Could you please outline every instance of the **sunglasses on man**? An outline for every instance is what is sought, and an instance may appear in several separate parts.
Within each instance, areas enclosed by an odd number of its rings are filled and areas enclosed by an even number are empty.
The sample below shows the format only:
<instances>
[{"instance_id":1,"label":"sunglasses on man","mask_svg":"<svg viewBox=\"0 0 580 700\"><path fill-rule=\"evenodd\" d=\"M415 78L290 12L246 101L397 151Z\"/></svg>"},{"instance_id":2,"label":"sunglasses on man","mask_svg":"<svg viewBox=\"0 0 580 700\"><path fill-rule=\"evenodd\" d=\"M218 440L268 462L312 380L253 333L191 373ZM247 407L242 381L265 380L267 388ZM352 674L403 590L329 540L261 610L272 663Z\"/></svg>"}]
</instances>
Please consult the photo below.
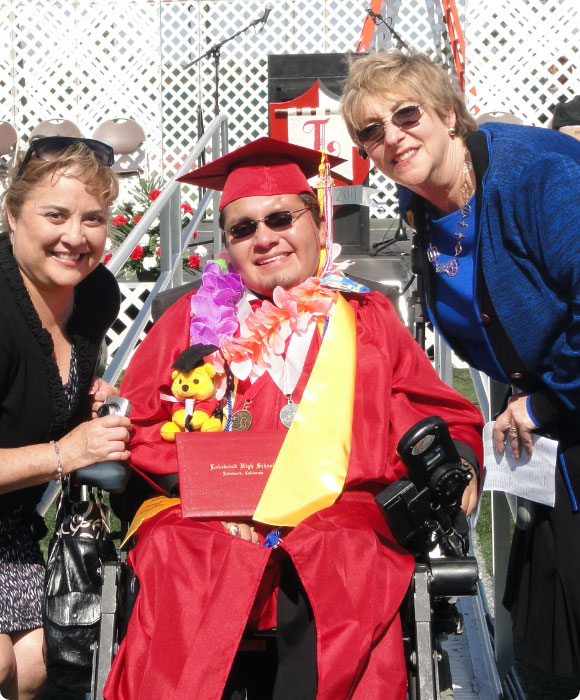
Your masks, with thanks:
<instances>
[{"instance_id":1,"label":"sunglasses on man","mask_svg":"<svg viewBox=\"0 0 580 700\"><path fill-rule=\"evenodd\" d=\"M40 137L32 141L24 158L20 165L17 174L17 178L21 175L33 154L39 159L45 161L49 161L54 160L62 155L72 146L80 142L86 145L95 155L98 160L103 164L109 167L113 165L114 161L114 152L112 147L100 141L93 139L87 139L79 137L55 136L50 136L46 137Z\"/></svg>"},{"instance_id":2,"label":"sunglasses on man","mask_svg":"<svg viewBox=\"0 0 580 700\"><path fill-rule=\"evenodd\" d=\"M285 210L273 212L261 219L252 219L250 218L244 219L224 231L230 235L233 240L240 240L254 234L257 230L259 223L263 222L269 228L275 231L279 231L289 227L306 211L311 210L310 206L291 211Z\"/></svg>"},{"instance_id":3,"label":"sunglasses on man","mask_svg":"<svg viewBox=\"0 0 580 700\"><path fill-rule=\"evenodd\" d=\"M356 141L362 146L372 145L384 139L386 126L391 123L398 128L403 129L408 129L414 127L419 121L422 115L420 108L423 103L418 103L420 104L403 107L397 110L393 113L392 117L381 122L375 122L355 132Z\"/></svg>"}]
</instances>

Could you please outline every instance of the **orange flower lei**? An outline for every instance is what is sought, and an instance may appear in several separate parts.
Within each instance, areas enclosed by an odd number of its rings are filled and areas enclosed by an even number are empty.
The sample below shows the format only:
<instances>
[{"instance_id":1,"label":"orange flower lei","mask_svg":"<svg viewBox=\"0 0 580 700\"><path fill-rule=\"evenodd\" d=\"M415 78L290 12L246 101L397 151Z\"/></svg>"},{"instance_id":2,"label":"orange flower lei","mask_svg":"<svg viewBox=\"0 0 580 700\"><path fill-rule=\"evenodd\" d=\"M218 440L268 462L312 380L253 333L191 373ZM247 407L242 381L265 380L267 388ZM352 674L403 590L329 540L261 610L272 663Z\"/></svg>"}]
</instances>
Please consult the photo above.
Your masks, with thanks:
<instances>
[{"instance_id":1,"label":"orange flower lei","mask_svg":"<svg viewBox=\"0 0 580 700\"><path fill-rule=\"evenodd\" d=\"M322 286L319 278L312 277L297 286L287 290L280 287L275 288L272 299L273 303L267 300L262 303L261 307L252 312L240 323L240 337L222 339L220 348L234 375L240 379L259 376L270 367L275 359L282 356L286 348L287 341L293 332L304 333L311 323L317 323L327 316L338 295L337 291Z\"/></svg>"}]
</instances>

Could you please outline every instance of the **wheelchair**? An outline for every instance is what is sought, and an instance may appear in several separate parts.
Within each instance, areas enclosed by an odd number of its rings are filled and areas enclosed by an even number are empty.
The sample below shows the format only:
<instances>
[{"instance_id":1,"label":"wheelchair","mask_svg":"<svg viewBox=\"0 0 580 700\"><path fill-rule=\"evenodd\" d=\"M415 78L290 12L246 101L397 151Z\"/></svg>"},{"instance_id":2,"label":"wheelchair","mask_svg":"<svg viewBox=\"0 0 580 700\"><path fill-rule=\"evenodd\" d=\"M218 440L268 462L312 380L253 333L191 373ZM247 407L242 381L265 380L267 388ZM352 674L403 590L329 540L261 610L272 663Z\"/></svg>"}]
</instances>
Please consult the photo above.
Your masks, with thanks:
<instances>
[{"instance_id":1,"label":"wheelchair","mask_svg":"<svg viewBox=\"0 0 580 700\"><path fill-rule=\"evenodd\" d=\"M450 446L447 442L443 451L436 440L440 469L427 477L410 469L411 479L400 479L376 496L376 501L383 509L396 538L415 555L416 562L414 574L401 608L409 700L448 700L453 697L452 681L447 656L441 646L447 635L462 633L462 618L453 601L460 596L473 596L477 594L478 568L475 558L468 555L467 523L457 519L460 497L466 482L456 454L449 455ZM125 632L132 607L138 592L138 583L126 561L126 553L121 553L120 561L102 564L101 620L98 639L94 649L91 700L102 700L104 687L112 661ZM249 700L267 700L271 695L276 664L275 629L244 636L233 667L244 678ZM116 493L123 491L128 479L126 465L107 463L106 470L95 464L76 477L79 484L94 486ZM425 419L402 438L399 449L410 433L417 443L427 434L441 430L441 420ZM443 557L435 559L429 554L438 545ZM431 451L425 458L431 460Z\"/></svg>"}]
</instances>

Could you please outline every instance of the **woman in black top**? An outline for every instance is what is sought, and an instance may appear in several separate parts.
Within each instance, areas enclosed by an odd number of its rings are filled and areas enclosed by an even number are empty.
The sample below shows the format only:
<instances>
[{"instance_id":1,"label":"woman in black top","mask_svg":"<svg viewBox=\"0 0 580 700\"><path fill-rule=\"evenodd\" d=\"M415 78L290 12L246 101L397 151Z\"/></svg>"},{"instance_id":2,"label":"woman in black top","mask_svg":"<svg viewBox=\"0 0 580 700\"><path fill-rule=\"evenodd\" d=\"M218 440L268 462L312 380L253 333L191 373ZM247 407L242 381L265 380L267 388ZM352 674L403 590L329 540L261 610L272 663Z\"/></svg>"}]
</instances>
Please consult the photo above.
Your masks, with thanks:
<instances>
[{"instance_id":1,"label":"woman in black top","mask_svg":"<svg viewBox=\"0 0 580 700\"><path fill-rule=\"evenodd\" d=\"M119 310L119 291L115 279L100 263L105 245L110 206L118 193L118 183L110 167L113 156L111 148L97 141L57 137L34 140L4 198L5 232L0 235L0 670L0 691L8 700L40 697L46 675L42 655L41 602L45 567L38 543L46 529L35 508L48 482L86 465L106 460L126 460L129 455L125 448L130 426L129 419L114 415L91 419L91 414L113 389L93 376L102 339Z\"/></svg>"}]
</instances>

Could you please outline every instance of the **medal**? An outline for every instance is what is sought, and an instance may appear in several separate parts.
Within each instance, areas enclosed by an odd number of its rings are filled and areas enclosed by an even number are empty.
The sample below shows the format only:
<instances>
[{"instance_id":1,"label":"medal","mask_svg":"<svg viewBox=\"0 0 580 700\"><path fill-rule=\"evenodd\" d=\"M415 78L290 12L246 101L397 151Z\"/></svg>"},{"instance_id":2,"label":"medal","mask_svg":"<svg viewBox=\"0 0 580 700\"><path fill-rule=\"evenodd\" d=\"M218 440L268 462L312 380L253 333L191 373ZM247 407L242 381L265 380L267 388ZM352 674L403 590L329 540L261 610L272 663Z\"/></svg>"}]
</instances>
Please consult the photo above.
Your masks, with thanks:
<instances>
[{"instance_id":1,"label":"medal","mask_svg":"<svg viewBox=\"0 0 580 700\"><path fill-rule=\"evenodd\" d=\"M236 431L248 431L252 423L252 416L249 410L245 406L232 415L232 419L231 430Z\"/></svg>"},{"instance_id":2,"label":"medal","mask_svg":"<svg viewBox=\"0 0 580 700\"><path fill-rule=\"evenodd\" d=\"M294 403L289 396L288 402L280 411L280 420L286 428L290 428L290 427L298 409L298 404Z\"/></svg>"}]
</instances>

